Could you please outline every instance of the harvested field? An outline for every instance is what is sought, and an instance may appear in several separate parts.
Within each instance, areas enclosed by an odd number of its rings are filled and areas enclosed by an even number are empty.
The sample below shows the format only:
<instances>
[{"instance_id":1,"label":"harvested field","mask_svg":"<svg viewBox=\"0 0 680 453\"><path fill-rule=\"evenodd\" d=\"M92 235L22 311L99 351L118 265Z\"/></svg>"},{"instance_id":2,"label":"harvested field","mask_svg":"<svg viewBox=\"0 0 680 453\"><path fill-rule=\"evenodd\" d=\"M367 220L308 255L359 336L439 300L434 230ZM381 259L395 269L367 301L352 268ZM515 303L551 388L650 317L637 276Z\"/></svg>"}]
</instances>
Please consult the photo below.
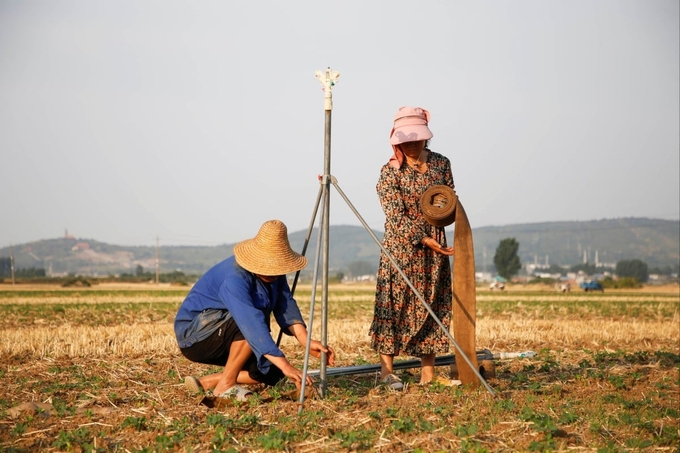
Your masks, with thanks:
<instances>
[{"instance_id":1,"label":"harvested field","mask_svg":"<svg viewBox=\"0 0 680 453\"><path fill-rule=\"evenodd\" d=\"M286 395L295 387L285 382L274 388L252 387L257 394L251 401L216 410L202 405L183 387L183 377L214 372L219 369L191 363L178 352L171 323L187 289L149 285L101 285L85 289L70 289L0 285L0 445L3 451L132 451L387 451L680 451L680 292L678 286L598 293L573 292L562 295L548 289L511 286L503 293L478 290L477 345L495 352L536 351L536 357L495 361L495 376L487 379L496 396L484 389L418 385L418 368L399 372L408 386L402 394L376 387L376 373L327 377L324 398L307 398L302 406ZM336 367L377 364L377 356L370 348L367 334L372 315L373 287L334 285L329 288L328 341L336 351ZM305 349L285 337L281 347L294 364L302 366ZM296 294L304 315L308 317L311 289L301 285ZM320 337L320 303L317 299L313 324L314 338ZM438 367L438 374L448 376L449 366ZM309 368L319 367L313 358Z\"/></svg>"}]
</instances>

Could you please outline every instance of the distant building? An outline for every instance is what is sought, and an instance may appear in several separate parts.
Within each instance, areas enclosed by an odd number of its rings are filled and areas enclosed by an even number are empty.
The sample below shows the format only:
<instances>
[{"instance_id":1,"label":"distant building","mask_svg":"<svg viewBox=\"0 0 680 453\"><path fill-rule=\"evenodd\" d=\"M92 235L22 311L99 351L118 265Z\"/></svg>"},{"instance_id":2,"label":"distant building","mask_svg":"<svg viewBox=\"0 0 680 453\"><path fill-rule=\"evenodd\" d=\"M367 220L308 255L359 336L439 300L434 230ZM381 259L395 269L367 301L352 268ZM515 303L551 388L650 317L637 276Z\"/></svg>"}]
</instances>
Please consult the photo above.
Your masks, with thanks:
<instances>
[{"instance_id":1,"label":"distant building","mask_svg":"<svg viewBox=\"0 0 680 453\"><path fill-rule=\"evenodd\" d=\"M488 272L476 272L475 274L475 278L477 282L489 282L491 281L493 276L492 273Z\"/></svg>"},{"instance_id":2,"label":"distant building","mask_svg":"<svg viewBox=\"0 0 680 453\"><path fill-rule=\"evenodd\" d=\"M73 251L79 251L91 249L89 243L85 242L78 242L70 249Z\"/></svg>"},{"instance_id":3,"label":"distant building","mask_svg":"<svg viewBox=\"0 0 680 453\"><path fill-rule=\"evenodd\" d=\"M365 274L367 275L362 275L354 277L348 276L344 276L342 280L343 283L356 282L372 282L376 281L376 275L372 274Z\"/></svg>"}]
</instances>

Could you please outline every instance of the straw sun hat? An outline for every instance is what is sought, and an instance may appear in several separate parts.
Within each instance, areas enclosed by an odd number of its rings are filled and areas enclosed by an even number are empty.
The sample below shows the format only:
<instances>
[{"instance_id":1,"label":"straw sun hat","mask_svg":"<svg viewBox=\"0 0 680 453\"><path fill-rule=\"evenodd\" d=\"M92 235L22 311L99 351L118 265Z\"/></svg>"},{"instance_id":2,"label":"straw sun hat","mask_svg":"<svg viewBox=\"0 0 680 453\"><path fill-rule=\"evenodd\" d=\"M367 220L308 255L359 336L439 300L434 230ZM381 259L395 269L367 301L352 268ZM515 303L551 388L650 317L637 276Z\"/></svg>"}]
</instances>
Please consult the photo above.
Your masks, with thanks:
<instances>
[{"instance_id":1,"label":"straw sun hat","mask_svg":"<svg viewBox=\"0 0 680 453\"><path fill-rule=\"evenodd\" d=\"M237 263L245 269L256 274L267 276L278 276L297 271L307 266L307 259L291 249L287 234L287 228L284 223L278 220L269 220L263 224L255 237L241 242L234 246L234 253Z\"/></svg>"}]
</instances>

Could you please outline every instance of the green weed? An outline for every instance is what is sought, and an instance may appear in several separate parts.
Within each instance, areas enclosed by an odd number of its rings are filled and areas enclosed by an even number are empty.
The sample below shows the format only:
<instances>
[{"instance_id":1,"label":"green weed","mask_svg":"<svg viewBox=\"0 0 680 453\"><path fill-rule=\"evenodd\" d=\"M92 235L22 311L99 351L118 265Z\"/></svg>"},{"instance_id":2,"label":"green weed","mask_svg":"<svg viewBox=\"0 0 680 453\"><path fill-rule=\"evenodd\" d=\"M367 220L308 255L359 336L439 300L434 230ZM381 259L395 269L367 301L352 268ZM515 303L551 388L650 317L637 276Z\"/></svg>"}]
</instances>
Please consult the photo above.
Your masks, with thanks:
<instances>
[{"instance_id":1,"label":"green weed","mask_svg":"<svg viewBox=\"0 0 680 453\"><path fill-rule=\"evenodd\" d=\"M144 431L148 429L148 420L144 417L126 417L124 421L120 424L122 428L130 427L138 431Z\"/></svg>"},{"instance_id":2,"label":"green weed","mask_svg":"<svg viewBox=\"0 0 680 453\"><path fill-rule=\"evenodd\" d=\"M353 430L335 433L332 437L340 441L340 445L344 448L350 449L354 451L359 450L364 450L369 448L373 445L376 434L374 430L366 429L361 429L357 430Z\"/></svg>"},{"instance_id":3,"label":"green weed","mask_svg":"<svg viewBox=\"0 0 680 453\"><path fill-rule=\"evenodd\" d=\"M72 450L77 446L86 451L92 451L92 446L91 442L92 438L90 431L86 426L70 431L61 430L58 435L56 440L52 444L53 447L62 450Z\"/></svg>"},{"instance_id":4,"label":"green weed","mask_svg":"<svg viewBox=\"0 0 680 453\"><path fill-rule=\"evenodd\" d=\"M268 433L258 436L257 441L265 450L283 450L286 446L293 442L298 442L304 439L306 436L295 430L290 430L288 431L272 428Z\"/></svg>"}]
</instances>

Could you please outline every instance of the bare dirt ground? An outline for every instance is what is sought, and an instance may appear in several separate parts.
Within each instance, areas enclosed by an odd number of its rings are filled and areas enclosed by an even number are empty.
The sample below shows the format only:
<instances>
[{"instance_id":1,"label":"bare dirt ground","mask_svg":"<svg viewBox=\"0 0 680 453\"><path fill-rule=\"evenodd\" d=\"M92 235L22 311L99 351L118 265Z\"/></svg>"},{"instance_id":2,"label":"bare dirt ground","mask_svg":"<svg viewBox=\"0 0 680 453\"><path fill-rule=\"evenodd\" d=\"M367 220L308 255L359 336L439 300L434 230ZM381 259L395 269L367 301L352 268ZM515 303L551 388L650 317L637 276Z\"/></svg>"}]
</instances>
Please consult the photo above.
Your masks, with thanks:
<instances>
[{"instance_id":1,"label":"bare dirt ground","mask_svg":"<svg viewBox=\"0 0 680 453\"><path fill-rule=\"evenodd\" d=\"M418 368L399 372L407 385L404 393L391 392L377 385L375 373L327 378L325 397L308 397L301 406L289 383L272 388L253 387L255 398L217 410L199 404L199 397L185 390L182 378L217 370L190 362L180 355L173 341L171 324L180 296L146 296L151 302L127 303L116 300L101 313L72 301L74 308L64 305L45 319L3 300L8 309L0 323L0 339L4 343L0 358L0 448L6 452L62 451L135 452L178 451L406 451L598 451L680 451L680 327L678 286L644 291L620 292L600 305L601 295L572 294L552 304L541 301L557 296L552 292L538 291L536 297L511 286L503 297L518 295L517 302L508 302L510 309L491 307L498 293L480 290L479 317L478 346L496 351L537 351L537 357L494 362L495 377L487 376L493 395L486 388L448 387L438 384L418 386ZM370 317L362 304L354 315L331 320L328 335L338 354L338 367L377 362L365 335ZM302 366L304 349L286 340L281 347L296 365ZM626 297L632 301L621 314L607 311ZM438 374L448 378L449 367L438 367ZM627 309L640 311L637 316L626 316ZM371 291L356 287L357 297ZM78 300L94 297L81 292ZM132 301L134 292L120 296ZM89 326L93 316L102 316Z\"/></svg>"}]
</instances>

